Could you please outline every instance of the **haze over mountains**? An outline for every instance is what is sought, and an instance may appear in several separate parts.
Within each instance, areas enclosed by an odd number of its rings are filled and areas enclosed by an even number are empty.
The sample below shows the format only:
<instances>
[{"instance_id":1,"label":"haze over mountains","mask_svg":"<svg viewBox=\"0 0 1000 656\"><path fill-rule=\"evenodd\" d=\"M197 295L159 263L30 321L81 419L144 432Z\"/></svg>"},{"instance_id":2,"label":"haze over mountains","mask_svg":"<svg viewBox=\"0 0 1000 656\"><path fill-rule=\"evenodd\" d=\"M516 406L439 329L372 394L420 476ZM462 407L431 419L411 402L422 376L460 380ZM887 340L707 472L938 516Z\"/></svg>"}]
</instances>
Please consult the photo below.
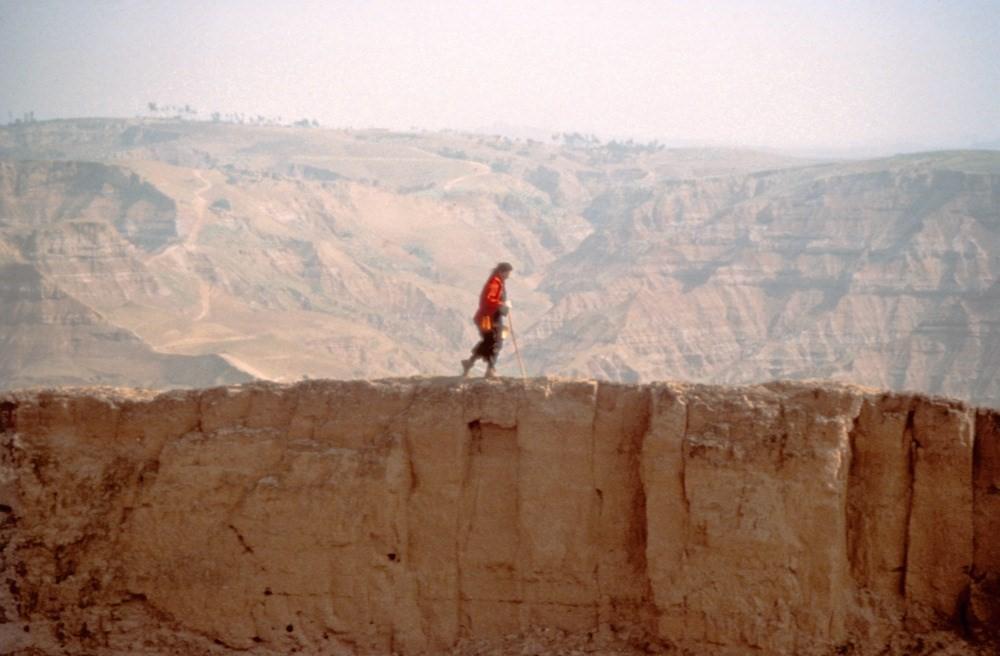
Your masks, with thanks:
<instances>
[{"instance_id":1,"label":"haze over mountains","mask_svg":"<svg viewBox=\"0 0 1000 656\"><path fill-rule=\"evenodd\" d=\"M592 377L633 382L667 378L709 382L754 382L779 378L826 378L954 396L997 407L1000 399L1000 151L936 152L865 161L817 162L749 151L663 148L657 144L604 143L576 134L540 142L458 133L350 131L142 119L92 119L30 123L0 130L0 385L104 384L158 387L203 385L250 379L349 378L454 373L476 338L470 319L483 281L494 262L508 259L517 267L509 285L519 342L529 373ZM516 373L510 344L502 356L501 373Z\"/></svg>"}]
</instances>

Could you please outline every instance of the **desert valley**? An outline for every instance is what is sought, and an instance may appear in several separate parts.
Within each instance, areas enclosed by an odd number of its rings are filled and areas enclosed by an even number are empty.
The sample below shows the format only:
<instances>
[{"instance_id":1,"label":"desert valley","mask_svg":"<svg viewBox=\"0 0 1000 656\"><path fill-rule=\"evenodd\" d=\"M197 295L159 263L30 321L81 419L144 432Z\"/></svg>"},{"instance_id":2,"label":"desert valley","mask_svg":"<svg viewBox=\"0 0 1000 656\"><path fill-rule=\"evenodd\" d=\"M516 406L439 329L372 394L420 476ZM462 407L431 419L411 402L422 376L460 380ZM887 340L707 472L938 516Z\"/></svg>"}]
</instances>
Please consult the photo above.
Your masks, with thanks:
<instances>
[{"instance_id":1,"label":"desert valley","mask_svg":"<svg viewBox=\"0 0 1000 656\"><path fill-rule=\"evenodd\" d=\"M855 161L804 160L769 152L728 149L672 149L655 142L605 141L582 134L553 134L546 141L457 132L350 130L147 118L33 121L0 129L0 386L107 385L162 389L261 380L344 379L456 374L477 336L471 319L483 281L496 261L509 260L516 268L509 285L515 334L529 375L580 377L632 383L668 380L735 384L780 379L823 379L955 397L1000 408L1000 151L948 151ZM510 343L501 358L501 374L520 375Z\"/></svg>"}]
</instances>

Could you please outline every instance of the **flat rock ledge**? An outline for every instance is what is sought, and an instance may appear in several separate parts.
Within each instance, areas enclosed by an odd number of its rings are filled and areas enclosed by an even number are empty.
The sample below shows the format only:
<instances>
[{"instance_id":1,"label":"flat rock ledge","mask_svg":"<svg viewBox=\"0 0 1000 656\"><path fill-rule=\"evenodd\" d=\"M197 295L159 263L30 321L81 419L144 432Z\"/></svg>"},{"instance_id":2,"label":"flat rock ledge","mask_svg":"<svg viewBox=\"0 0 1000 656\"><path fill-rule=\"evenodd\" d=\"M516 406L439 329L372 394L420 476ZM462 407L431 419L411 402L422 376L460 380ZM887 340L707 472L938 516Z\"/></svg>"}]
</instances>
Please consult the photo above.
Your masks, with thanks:
<instances>
[{"instance_id":1,"label":"flat rock ledge","mask_svg":"<svg viewBox=\"0 0 1000 656\"><path fill-rule=\"evenodd\" d=\"M293 385L257 384L163 393L100 389L16 391L0 397L0 654L492 654L677 653L700 654L995 654L1000 625L1000 412L944 399L818 382L733 387L663 383L632 385L570 380L416 378L370 381L308 381Z\"/></svg>"}]
</instances>

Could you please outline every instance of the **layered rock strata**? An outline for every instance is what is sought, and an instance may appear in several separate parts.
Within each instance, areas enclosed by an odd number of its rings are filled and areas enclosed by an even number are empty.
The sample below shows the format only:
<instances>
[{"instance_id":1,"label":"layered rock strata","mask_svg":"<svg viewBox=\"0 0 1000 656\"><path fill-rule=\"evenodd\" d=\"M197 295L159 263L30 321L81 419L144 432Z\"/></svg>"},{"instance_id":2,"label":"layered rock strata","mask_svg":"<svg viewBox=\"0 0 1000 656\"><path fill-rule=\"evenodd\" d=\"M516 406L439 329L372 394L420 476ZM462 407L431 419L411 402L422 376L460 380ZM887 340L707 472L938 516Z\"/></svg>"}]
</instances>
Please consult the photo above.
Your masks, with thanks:
<instances>
[{"instance_id":1,"label":"layered rock strata","mask_svg":"<svg viewBox=\"0 0 1000 656\"><path fill-rule=\"evenodd\" d=\"M1000 416L953 401L828 384L777 384L731 388L675 384L623 385L589 381L413 379L366 382L306 382L292 386L266 384L153 394L107 390L15 392L0 396L0 577L0 651L20 653L202 653L238 650L253 653L441 653L468 639L490 639L544 627L595 640L617 637L647 649L685 648L700 653L830 654L878 652L896 633L947 630L974 640L989 640L1000 623Z\"/></svg>"}]
</instances>

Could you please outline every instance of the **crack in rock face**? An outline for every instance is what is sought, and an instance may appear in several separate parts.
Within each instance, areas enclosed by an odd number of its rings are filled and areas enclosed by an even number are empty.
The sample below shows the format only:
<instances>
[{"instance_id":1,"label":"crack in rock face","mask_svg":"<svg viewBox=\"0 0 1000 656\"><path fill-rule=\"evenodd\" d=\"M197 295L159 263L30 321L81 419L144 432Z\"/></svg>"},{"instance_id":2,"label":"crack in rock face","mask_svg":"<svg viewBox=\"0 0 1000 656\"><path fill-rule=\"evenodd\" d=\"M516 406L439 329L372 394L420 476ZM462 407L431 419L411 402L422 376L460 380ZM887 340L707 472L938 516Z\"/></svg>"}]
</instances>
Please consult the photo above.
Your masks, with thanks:
<instances>
[{"instance_id":1,"label":"crack in rock face","mask_svg":"<svg viewBox=\"0 0 1000 656\"><path fill-rule=\"evenodd\" d=\"M1000 627L1000 413L954 401L833 384L778 383L743 388L660 383L641 385L538 379L525 382L414 378L376 381L308 381L289 386L264 383L159 394L100 389L10 392L0 398L0 652L23 654L325 653L330 654L532 653L867 654L993 654Z\"/></svg>"}]
</instances>

